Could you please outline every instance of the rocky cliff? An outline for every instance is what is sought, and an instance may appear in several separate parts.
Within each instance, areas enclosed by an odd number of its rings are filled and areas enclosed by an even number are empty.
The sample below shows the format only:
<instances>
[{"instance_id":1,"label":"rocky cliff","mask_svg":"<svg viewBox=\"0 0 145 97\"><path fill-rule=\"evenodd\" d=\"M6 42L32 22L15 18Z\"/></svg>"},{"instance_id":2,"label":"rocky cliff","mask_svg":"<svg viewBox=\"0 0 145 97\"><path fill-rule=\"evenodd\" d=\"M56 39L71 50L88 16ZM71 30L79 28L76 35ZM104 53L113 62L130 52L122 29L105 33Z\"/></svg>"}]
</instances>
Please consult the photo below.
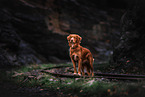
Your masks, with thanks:
<instances>
[{"instance_id":1,"label":"rocky cliff","mask_svg":"<svg viewBox=\"0 0 145 97\"><path fill-rule=\"evenodd\" d=\"M139 0L141 1L134 0L132 5L129 8L124 14L122 17L121 22L121 27L122 31L121 32L121 36L119 44L114 50L114 54L113 55L111 64L115 67L115 69L114 67L115 72L119 72L126 73L130 72L135 73L139 73L143 74L145 70L145 51L145 47L144 43L145 39L145 32L144 34L145 28L145 11L144 13L145 7L145 1L143 0Z\"/></svg>"},{"instance_id":2,"label":"rocky cliff","mask_svg":"<svg viewBox=\"0 0 145 97\"><path fill-rule=\"evenodd\" d=\"M118 43L120 32L120 24L119 24L121 16L124 11L125 5L121 8L122 6L119 7L112 4L111 1L109 2L106 0L89 1L87 0L1 0L0 3L0 62L0 66L11 66L31 64L37 63L58 62L56 63L70 61L69 56L68 49L69 49L66 38L70 33L76 33L80 35L83 39L81 45L90 49L96 61L108 61L110 56L112 53L113 47L111 46L116 46ZM124 1L120 3L125 4Z\"/></svg>"}]
</instances>

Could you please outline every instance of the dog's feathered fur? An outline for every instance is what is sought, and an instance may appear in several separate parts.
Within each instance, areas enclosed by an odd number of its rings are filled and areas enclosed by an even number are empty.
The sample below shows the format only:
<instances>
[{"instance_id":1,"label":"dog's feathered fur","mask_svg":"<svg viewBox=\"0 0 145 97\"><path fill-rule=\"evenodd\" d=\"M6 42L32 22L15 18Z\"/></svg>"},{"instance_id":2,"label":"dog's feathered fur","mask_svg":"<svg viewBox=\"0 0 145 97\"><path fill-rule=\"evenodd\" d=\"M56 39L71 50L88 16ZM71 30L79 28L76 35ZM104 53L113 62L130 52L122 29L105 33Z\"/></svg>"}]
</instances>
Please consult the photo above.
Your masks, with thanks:
<instances>
[{"instance_id":1,"label":"dog's feathered fur","mask_svg":"<svg viewBox=\"0 0 145 97\"><path fill-rule=\"evenodd\" d=\"M80 45L82 39L79 35L75 34L70 34L67 38L69 44L70 50L70 57L73 64L74 70L74 74L77 74L76 65L77 62L78 64L78 75L81 75L81 70L82 72L83 77L85 75L84 70L85 67L87 70L87 74L90 76L91 73L93 77L94 76L93 69L93 64L94 60L92 55L89 49L85 48Z\"/></svg>"}]
</instances>

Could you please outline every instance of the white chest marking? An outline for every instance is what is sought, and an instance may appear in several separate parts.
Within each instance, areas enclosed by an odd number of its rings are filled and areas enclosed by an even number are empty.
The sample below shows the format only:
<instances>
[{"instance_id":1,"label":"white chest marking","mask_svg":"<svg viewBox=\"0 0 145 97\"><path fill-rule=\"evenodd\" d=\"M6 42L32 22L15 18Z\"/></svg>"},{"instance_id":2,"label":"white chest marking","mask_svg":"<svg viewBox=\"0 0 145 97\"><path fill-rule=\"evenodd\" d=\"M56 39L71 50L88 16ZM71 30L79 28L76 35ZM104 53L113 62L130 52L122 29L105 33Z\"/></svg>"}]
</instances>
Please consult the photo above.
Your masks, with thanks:
<instances>
[{"instance_id":1,"label":"white chest marking","mask_svg":"<svg viewBox=\"0 0 145 97\"><path fill-rule=\"evenodd\" d=\"M72 49L74 46L74 44L72 44Z\"/></svg>"},{"instance_id":2,"label":"white chest marking","mask_svg":"<svg viewBox=\"0 0 145 97\"><path fill-rule=\"evenodd\" d=\"M77 55L74 55L74 60L77 61Z\"/></svg>"}]
</instances>

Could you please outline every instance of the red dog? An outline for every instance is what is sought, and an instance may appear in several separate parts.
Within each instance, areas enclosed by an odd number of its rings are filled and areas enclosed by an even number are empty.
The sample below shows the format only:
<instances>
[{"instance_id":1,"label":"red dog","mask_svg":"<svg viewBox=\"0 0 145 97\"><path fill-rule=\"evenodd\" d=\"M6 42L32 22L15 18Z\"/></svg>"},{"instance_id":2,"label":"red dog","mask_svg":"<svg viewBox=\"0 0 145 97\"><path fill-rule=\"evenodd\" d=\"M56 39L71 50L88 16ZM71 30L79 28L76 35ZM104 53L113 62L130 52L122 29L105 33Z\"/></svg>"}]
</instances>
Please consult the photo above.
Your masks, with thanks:
<instances>
[{"instance_id":1,"label":"red dog","mask_svg":"<svg viewBox=\"0 0 145 97\"><path fill-rule=\"evenodd\" d=\"M92 76L94 76L93 69L93 64L94 60L92 55L90 51L89 49L88 51L88 49L81 46L80 45L82 39L79 35L75 34L70 34L67 38L69 44L70 50L70 57L73 64L74 70L74 74L77 74L76 65L77 62L78 64L78 75L82 76L81 75L81 71L82 69L82 73L83 77L85 75L84 70L85 66L87 70L87 75L88 73L89 77L91 72Z\"/></svg>"}]
</instances>

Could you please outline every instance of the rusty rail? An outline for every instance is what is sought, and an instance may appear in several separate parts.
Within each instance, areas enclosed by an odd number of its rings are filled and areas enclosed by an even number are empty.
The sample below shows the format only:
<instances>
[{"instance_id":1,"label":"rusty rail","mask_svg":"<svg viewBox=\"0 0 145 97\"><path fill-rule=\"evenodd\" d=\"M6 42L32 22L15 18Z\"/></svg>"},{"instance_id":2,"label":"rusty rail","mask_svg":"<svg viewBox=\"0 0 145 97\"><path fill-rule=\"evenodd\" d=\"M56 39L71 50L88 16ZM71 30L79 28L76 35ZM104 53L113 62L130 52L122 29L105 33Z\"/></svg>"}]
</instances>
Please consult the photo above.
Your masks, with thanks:
<instances>
[{"instance_id":1,"label":"rusty rail","mask_svg":"<svg viewBox=\"0 0 145 97\"><path fill-rule=\"evenodd\" d=\"M109 79L124 80L145 80L145 75L140 75L126 74L119 74L105 73L100 73L94 72L94 75L96 75L91 78L102 78ZM84 76L75 75L71 74L61 73L51 72L50 68L51 69L56 68L61 68L64 66L59 66L61 67L57 66L55 67L48 68L40 71L43 72L44 72L52 75L57 77L61 77L74 78L78 78L83 77L88 78L91 77L86 75ZM73 72L73 70L68 70L69 72ZM65 67L67 67L66 65Z\"/></svg>"}]
</instances>

